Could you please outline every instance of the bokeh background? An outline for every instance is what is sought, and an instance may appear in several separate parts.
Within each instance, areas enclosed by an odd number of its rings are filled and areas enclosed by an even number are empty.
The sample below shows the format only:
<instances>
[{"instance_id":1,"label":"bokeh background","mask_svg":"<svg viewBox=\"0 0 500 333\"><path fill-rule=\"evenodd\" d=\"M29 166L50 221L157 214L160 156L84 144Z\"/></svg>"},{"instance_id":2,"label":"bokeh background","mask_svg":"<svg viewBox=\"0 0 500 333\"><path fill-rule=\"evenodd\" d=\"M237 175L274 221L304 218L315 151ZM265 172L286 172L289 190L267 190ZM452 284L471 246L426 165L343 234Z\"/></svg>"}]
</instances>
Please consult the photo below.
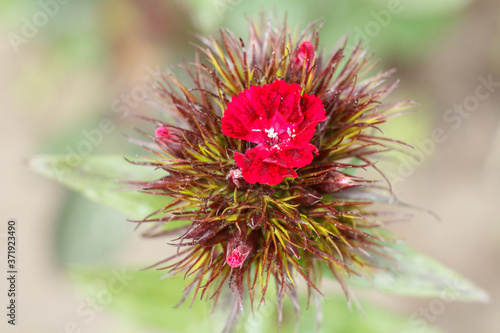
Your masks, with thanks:
<instances>
[{"instance_id":1,"label":"bokeh background","mask_svg":"<svg viewBox=\"0 0 500 333\"><path fill-rule=\"evenodd\" d=\"M252 1L232 0L108 0L66 1L4 0L0 3L0 46L1 156L0 215L4 234L7 218L18 220L19 300L19 325L7 332L69 332L67 322L76 321L81 332L161 332L158 328L131 321L105 306L96 313L95 318L79 317L76 310L85 298L67 273L69 267L86 265L143 266L166 257L166 239L143 240L123 215L97 204L30 170L26 160L37 154L71 153L85 137L85 133L97 127L103 118L111 119L115 128L90 149L92 154L134 154L138 149L124 141L122 134L132 134L135 122L116 110L126 102L132 112L154 114L155 110L130 95L136 87L152 82L152 73L174 67L180 61L193 59L194 34L217 34L218 28L225 27L246 38L245 14L251 17L274 11L281 18L286 12L291 26L303 27L309 22L322 17L321 44L329 48L347 32L352 40L361 39L380 59L380 68L396 68L401 83L392 100L408 96L419 102L419 112L402 117L386 128L387 134L415 145L423 157L415 165L403 160L386 166L396 176L394 187L399 199L433 211L441 218L438 222L429 214L417 212L411 222L397 223L390 226L402 239L465 276L490 293L492 300L489 304L451 303L429 323L445 332L498 333L500 257L500 175L500 86L493 86L488 98L473 100L482 78L500 82L500 2L495 0L363 0L341 1L312 0L297 2L281 0ZM388 296L373 292L365 296L399 313L406 322L418 309L429 305L430 299ZM446 141L425 145L436 128L444 130ZM464 105L464 113L447 111ZM3 318L0 327L7 327Z\"/></svg>"}]
</instances>

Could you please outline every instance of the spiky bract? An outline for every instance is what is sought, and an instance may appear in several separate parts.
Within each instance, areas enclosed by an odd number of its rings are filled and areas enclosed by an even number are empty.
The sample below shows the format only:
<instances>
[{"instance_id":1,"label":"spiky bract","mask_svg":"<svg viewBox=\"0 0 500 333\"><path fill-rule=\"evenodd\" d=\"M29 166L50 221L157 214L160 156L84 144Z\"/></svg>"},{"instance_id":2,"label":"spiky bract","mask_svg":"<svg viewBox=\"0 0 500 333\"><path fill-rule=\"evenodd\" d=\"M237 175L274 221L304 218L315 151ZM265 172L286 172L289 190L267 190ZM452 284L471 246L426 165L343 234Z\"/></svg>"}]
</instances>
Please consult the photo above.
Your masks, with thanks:
<instances>
[{"instance_id":1,"label":"spiky bract","mask_svg":"<svg viewBox=\"0 0 500 333\"><path fill-rule=\"evenodd\" d=\"M359 45L347 52L345 42L328 55L318 51L318 24L312 24L299 35L291 34L286 23L276 25L263 21L249 24L249 40L245 42L226 30L221 31L221 41L201 37L202 46L196 46L201 52L192 64L182 66L190 76L192 82L184 85L171 73L164 74L154 89L155 100L171 115L175 115L176 124L168 124L160 120L149 119L162 129L155 135L144 134L156 143L156 148L150 150L156 157L134 162L165 170L165 176L154 182L136 182L145 192L172 198L171 202L139 223L151 222L156 226L145 234L153 236L180 234L174 245L180 248L178 254L156 264L162 269L168 269L171 274L183 274L188 281L186 293L217 301L221 292L229 287L241 302L246 294L253 305L254 299L265 300L268 282L274 279L278 288L278 304L286 293L295 299L296 278L303 278L309 287L320 293L318 285L323 269L329 269L343 286L349 274L366 275L371 271L375 258L382 253L383 239L372 231L380 225L376 215L364 209L373 202L342 195L355 186L360 191L373 182L351 174L353 170L375 168L375 155L391 149L387 146L399 143L377 135L378 126L408 106L408 100L384 105L381 101L395 88L396 83L384 87L380 85L392 72L382 72L368 77L376 62ZM220 121L233 97L255 85L262 86L277 80L300 85L302 93L321 98L327 119L319 124L311 142L318 150L311 163L295 170L297 178L286 177L279 185L248 184L233 160L236 153L244 154L256 144L223 135ZM185 221L182 227L170 231L163 227L175 221Z\"/></svg>"}]
</instances>

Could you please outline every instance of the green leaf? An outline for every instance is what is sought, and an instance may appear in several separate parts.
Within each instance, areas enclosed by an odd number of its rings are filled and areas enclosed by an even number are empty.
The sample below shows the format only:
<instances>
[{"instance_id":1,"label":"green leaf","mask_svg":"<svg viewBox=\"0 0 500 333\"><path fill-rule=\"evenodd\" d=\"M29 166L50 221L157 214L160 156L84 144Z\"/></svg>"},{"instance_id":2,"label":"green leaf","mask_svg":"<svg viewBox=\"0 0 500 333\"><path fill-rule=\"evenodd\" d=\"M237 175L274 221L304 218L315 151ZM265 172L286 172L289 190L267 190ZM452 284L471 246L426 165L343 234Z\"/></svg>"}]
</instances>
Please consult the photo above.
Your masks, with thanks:
<instances>
[{"instance_id":1,"label":"green leaf","mask_svg":"<svg viewBox=\"0 0 500 333\"><path fill-rule=\"evenodd\" d=\"M133 165L125 160L123 156L95 156L83 157L79 155L42 155L31 158L29 163L32 168L41 174L58 181L70 188L81 193L92 200L113 208L125 214L128 218L141 219L170 203L172 199L166 196L152 195L138 192L123 182L132 180L141 181L149 181L158 179L166 174L161 170L155 170L151 167ZM179 223L169 223L169 227L179 226Z\"/></svg>"},{"instance_id":2,"label":"green leaf","mask_svg":"<svg viewBox=\"0 0 500 333\"><path fill-rule=\"evenodd\" d=\"M123 215L112 209L100 204L93 202L81 195L72 192L66 194L56 223L56 227L54 255L59 262L65 264L95 264L108 259L118 248L123 241L126 235L131 235L134 226L129 223L125 223Z\"/></svg>"},{"instance_id":3,"label":"green leaf","mask_svg":"<svg viewBox=\"0 0 500 333\"><path fill-rule=\"evenodd\" d=\"M441 331L423 322L416 323L412 321L411 316L395 313L369 302L361 301L363 314L357 308L349 309L345 297L339 294L335 294L328 299L322 300L321 311L317 311L313 304L307 310L307 300L305 296L301 297L300 303L302 311L296 332L305 333L314 333L318 332L329 333L335 332L350 333L415 333L419 332L432 333L440 332ZM295 324L295 319L293 311L293 307L290 301L285 301L282 328L279 332L294 332ZM255 330L244 329L240 332L278 332L278 327L276 321L276 314L273 312L266 322L267 325ZM321 323L318 330L315 329L316 323L316 319L319 312L321 315ZM250 327L254 326L251 315L244 319Z\"/></svg>"},{"instance_id":4,"label":"green leaf","mask_svg":"<svg viewBox=\"0 0 500 333\"><path fill-rule=\"evenodd\" d=\"M147 327L152 327L175 333L192 332L221 332L230 310L230 302L221 296L217 310L210 315L212 302L206 302L196 299L189 311L190 297L179 308L173 308L182 297L181 292L185 284L184 280L177 278L158 280L162 273L152 270L146 271L128 270L106 267L108 268L81 268L71 270L71 275L83 291L87 299L92 299L109 309L115 311L135 323ZM322 318L319 330L315 331L315 320L318 313L313 305L307 308L307 296L300 297L301 312L298 332L304 333L308 332L377 333L404 333L420 332L435 333L439 331L429 326L424 331L422 326L413 327L409 316L403 316L390 313L380 307L363 303L364 317L357 309L349 310L345 298L341 295L336 294L328 299L323 299L321 308ZM266 304L256 309L254 315L247 309L243 318L238 322L236 332L278 332L277 321L277 306L274 291L270 284ZM284 304L281 332L293 332L296 321L291 302L286 298Z\"/></svg>"},{"instance_id":5,"label":"green leaf","mask_svg":"<svg viewBox=\"0 0 500 333\"><path fill-rule=\"evenodd\" d=\"M414 249L410 246L402 242L387 245L395 251L390 255L394 258L394 262L387 261L384 266L389 268L375 271L373 278L363 278L354 276L350 278L351 285L369 288L375 288L386 293L409 296L428 297L437 297L452 301L483 302L488 302L490 298L487 292L478 287L464 277L431 258Z\"/></svg>"},{"instance_id":6,"label":"green leaf","mask_svg":"<svg viewBox=\"0 0 500 333\"><path fill-rule=\"evenodd\" d=\"M351 285L375 289L388 293L410 296L429 297L448 297L454 300L476 302L489 302L489 294L465 278L431 258L419 252L403 242L389 242L383 245L390 248L392 260L383 260L379 258L379 266L384 268L374 271L372 279L355 276L350 277ZM342 192L342 199L364 200L422 211L437 218L433 212L401 202L391 196L372 191L356 188ZM385 230L377 230L387 239L398 239L389 232ZM373 230L362 230L369 233ZM330 272L326 267L324 272Z\"/></svg>"},{"instance_id":7,"label":"green leaf","mask_svg":"<svg viewBox=\"0 0 500 333\"><path fill-rule=\"evenodd\" d=\"M158 280L164 274L155 270L141 271L129 269L104 267L106 268L87 268L71 269L70 274L87 298L94 299L102 305L145 327L161 328L170 333L191 332L220 332L225 322L224 313L216 312L210 317L211 308L209 303L196 300L190 310L189 307L191 298L179 307L175 308L181 299L185 283L182 278L174 278L166 280ZM103 295L101 301L98 295Z\"/></svg>"}]
</instances>

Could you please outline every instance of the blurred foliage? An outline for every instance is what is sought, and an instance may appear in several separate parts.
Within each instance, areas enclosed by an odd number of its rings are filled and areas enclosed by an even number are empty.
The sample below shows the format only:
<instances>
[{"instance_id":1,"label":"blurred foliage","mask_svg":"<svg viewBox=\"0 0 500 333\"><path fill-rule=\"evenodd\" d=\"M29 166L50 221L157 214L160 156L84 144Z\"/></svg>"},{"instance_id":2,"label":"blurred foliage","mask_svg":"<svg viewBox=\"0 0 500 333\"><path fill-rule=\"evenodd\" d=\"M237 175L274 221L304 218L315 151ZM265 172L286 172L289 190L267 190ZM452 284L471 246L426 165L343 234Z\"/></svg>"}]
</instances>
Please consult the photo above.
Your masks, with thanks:
<instances>
[{"instance_id":1,"label":"blurred foliage","mask_svg":"<svg viewBox=\"0 0 500 333\"><path fill-rule=\"evenodd\" d=\"M174 0L154 1L110 0L102 1L92 0L81 2L71 2L59 5L57 12L29 43L21 46L20 57L26 61L10 85L10 93L19 109L27 114L50 120L46 127L55 129L46 136L56 145L45 146L44 151L55 151L58 142L66 142L66 132L74 132L74 139L80 136L81 123L91 122L98 114L113 117L110 110L113 100L139 83L145 73L146 65L163 70L172 66L185 57L188 62L194 55L194 49L187 42L196 40L194 34L216 34L219 27L227 27L244 38L248 35L244 16L255 18L261 13L272 14L280 21L286 14L291 25L300 28L321 17L325 22L321 34L321 44L330 49L339 38L348 33L353 43L360 38L386 64L379 67L404 66L424 57L460 21L463 10L471 0L418 1L404 0L399 1L375 0L332 1L318 0L291 3L285 0L259 0L253 1L231 0ZM34 14L42 10L38 0L15 1L7 0L0 5L7 19L0 24L10 32L20 33L24 17L31 21ZM428 136L429 124L432 120L429 112L421 112L418 117L403 117L387 128L387 133L405 141ZM428 96L421 86L410 94L403 91L397 92L402 96ZM122 132L130 133L129 121L116 121ZM123 146L113 144L110 149L118 153L124 153ZM389 13L393 2L400 3L395 14ZM143 104L132 112L143 112L145 108Z\"/></svg>"},{"instance_id":2,"label":"blurred foliage","mask_svg":"<svg viewBox=\"0 0 500 333\"><path fill-rule=\"evenodd\" d=\"M190 301L189 297L179 308L173 308L180 300L179 291L184 288L184 281L178 278L158 281L160 273L156 271L141 271L93 267L95 268L75 268L70 271L72 278L86 296L95 297L107 290L107 286L116 278L116 274L126 277L126 283L111 295L108 306L133 322L142 324L146 327L159 328L166 332L174 333L205 332L220 332L224 325L231 306L231 300L220 298L219 308L210 316L212 302L201 302L196 299L189 311ZM304 333L308 332L377 333L408 333L423 332L420 326L411 326L410 317L393 314L377 306L363 302L362 307L365 316L357 309L349 310L343 295L336 294L320 301L324 316L317 331L315 327L317 317L315 308L312 304L307 308L307 297L301 297L300 303L302 311L300 318L298 332ZM278 332L276 306L270 299L266 304L252 314L250 309L246 309L246 314L237 325L237 332ZM287 297L284 305L281 332L293 332L296 322L293 306ZM428 326L425 332L430 333L440 332L436 329Z\"/></svg>"},{"instance_id":3,"label":"blurred foliage","mask_svg":"<svg viewBox=\"0 0 500 333\"><path fill-rule=\"evenodd\" d=\"M170 198L139 193L126 184L126 180L150 180L164 173L160 171L156 174L148 168L133 165L129 163L121 156L97 156L87 157L76 155L50 155L33 157L30 161L31 168L48 177L59 181L71 189L81 192L87 199L79 195L71 194L67 197L59 218L56 230L56 257L62 264L89 263L100 262L108 257L119 245L123 239L125 234L133 230L133 226L124 220L133 218L140 219L169 203ZM169 223L166 228L178 226L179 222Z\"/></svg>"},{"instance_id":4,"label":"blurred foliage","mask_svg":"<svg viewBox=\"0 0 500 333\"><path fill-rule=\"evenodd\" d=\"M412 0L401 0L401 4L409 10L403 13L404 16L417 17L426 17L433 16L444 15L457 12L461 10L465 9L466 6L470 4L472 0L442 0L438 1L432 0L420 0L416 1ZM390 1L384 0L368 0L365 2L375 4L379 6L387 6Z\"/></svg>"},{"instance_id":5,"label":"blurred foliage","mask_svg":"<svg viewBox=\"0 0 500 333\"><path fill-rule=\"evenodd\" d=\"M137 192L135 188L131 188L126 182L136 180L153 180L165 174L160 170L155 172L148 168L143 168L126 162L123 156L100 156L84 157L80 155L48 155L44 156L37 156L30 159L30 166L36 171L63 184L69 188L80 192L90 199L120 211L130 218L141 219L167 204L171 199L167 197L155 196Z\"/></svg>"},{"instance_id":6,"label":"blurred foliage","mask_svg":"<svg viewBox=\"0 0 500 333\"><path fill-rule=\"evenodd\" d=\"M122 242L124 238L132 232L133 226L124 222L125 219L123 215L100 204L95 203L76 193L69 193L66 198L58 220L58 225L56 229L55 252L57 260L61 263L66 265L71 264L91 264L100 263L106 260Z\"/></svg>"},{"instance_id":7,"label":"blurred foliage","mask_svg":"<svg viewBox=\"0 0 500 333\"><path fill-rule=\"evenodd\" d=\"M454 301L465 301L486 303L490 301L490 296L484 291L462 276L433 259L414 249L403 241L387 245L394 251L391 255L394 262L390 261L381 264L382 267L388 267L390 268L378 271L374 271L373 278L369 279L352 276L350 282L353 286L371 289L375 289L385 293L407 296L426 297L442 297L445 295Z\"/></svg>"},{"instance_id":8,"label":"blurred foliage","mask_svg":"<svg viewBox=\"0 0 500 333\"><path fill-rule=\"evenodd\" d=\"M242 17L247 14L249 18L257 17L262 11L266 16L271 12L280 21L286 12L289 21L293 25L297 23L302 26L318 19L324 19L324 27L321 33L322 44L329 47L347 32L354 42L360 39L376 53L378 57L391 59L396 58L403 60L418 59L431 50L430 46L437 41L442 34L452 27L460 12L471 0L420 1L404 0L399 1L377 0L330 1L324 0L297 2L291 7L289 1L281 0L272 1L260 0L249 2L238 0L217 0L213 1L199 0L188 0L197 25L204 33L214 33L221 25L235 31L238 35L246 36L246 27L242 23Z\"/></svg>"}]
</instances>

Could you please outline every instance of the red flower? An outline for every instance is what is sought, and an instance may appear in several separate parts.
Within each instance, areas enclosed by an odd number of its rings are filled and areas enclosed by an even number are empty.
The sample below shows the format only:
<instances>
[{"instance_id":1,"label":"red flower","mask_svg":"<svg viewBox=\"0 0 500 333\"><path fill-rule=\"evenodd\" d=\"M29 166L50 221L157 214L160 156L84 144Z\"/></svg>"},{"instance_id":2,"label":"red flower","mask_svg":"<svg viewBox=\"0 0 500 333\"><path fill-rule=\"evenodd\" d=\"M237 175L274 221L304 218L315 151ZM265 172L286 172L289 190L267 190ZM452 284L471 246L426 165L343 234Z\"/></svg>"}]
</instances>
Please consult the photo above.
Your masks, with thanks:
<instances>
[{"instance_id":1,"label":"red flower","mask_svg":"<svg viewBox=\"0 0 500 333\"><path fill-rule=\"evenodd\" d=\"M314 96L305 94L301 96L301 87L297 84L290 84L281 80L277 80L272 83L262 86L252 86L233 98L227 106L222 122L222 132L227 136L252 142L258 145L246 151L244 155L236 152L234 158L238 167L242 168L242 176L247 182L274 185L278 184L286 177L298 177L293 169L305 166L311 163L313 158L312 152L317 153L317 148L309 143L315 132L316 125L326 119L325 113L321 99Z\"/></svg>"}]
</instances>

